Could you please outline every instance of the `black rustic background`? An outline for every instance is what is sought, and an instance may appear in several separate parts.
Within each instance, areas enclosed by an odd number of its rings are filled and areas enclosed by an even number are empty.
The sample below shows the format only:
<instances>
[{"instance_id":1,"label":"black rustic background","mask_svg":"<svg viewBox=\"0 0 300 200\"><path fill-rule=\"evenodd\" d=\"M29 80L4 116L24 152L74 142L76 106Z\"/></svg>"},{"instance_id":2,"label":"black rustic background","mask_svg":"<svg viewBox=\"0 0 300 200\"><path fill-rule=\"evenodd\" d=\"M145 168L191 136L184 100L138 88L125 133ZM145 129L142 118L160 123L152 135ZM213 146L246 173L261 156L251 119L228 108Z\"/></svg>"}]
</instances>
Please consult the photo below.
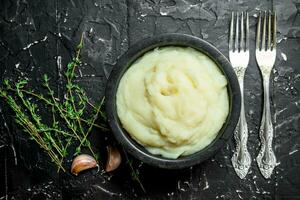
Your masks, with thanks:
<instances>
[{"instance_id":1,"label":"black rustic background","mask_svg":"<svg viewBox=\"0 0 300 200\"><path fill-rule=\"evenodd\" d=\"M259 10L276 10L278 14L278 42L277 59L271 78L273 119L275 126L274 148L278 161L274 173L269 180L264 179L258 169L255 159L259 149L258 129L262 111L262 86L261 77L254 55L254 48L251 48L251 57L245 80L245 90L246 112L250 134L248 145L252 158L252 165L249 173L244 180L240 180L235 173L230 161L235 143L231 141L211 159L197 166L184 170L172 171L153 168L134 160L133 166L139 170L141 180L147 192L142 191L136 181L132 180L129 168L125 161L115 172L108 174L92 170L75 177L68 173L57 174L44 153L33 142L28 140L27 134L20 131L13 121L13 114L1 100L0 131L0 199L149 199L296 199L300 199L300 68L300 0L200 0L143 0L139 1L129 0L47 0L0 0L0 73L1 81L5 78L15 80L21 77L27 77L32 87L36 88L42 74L47 73L52 79L52 83L57 86L58 94L63 84L63 73L66 63L71 59L82 32L84 33L84 46L82 57L84 63L81 69L81 75L75 80L84 87L94 103L103 96L106 80L118 57L134 43L144 38L168 32L185 33L202 38L212 43L228 57L228 24L231 11L246 11L250 12L251 45L254 46L255 29ZM105 144L115 141L109 134L96 130L92 134L94 147L100 152L101 158L105 160Z\"/></svg>"}]
</instances>

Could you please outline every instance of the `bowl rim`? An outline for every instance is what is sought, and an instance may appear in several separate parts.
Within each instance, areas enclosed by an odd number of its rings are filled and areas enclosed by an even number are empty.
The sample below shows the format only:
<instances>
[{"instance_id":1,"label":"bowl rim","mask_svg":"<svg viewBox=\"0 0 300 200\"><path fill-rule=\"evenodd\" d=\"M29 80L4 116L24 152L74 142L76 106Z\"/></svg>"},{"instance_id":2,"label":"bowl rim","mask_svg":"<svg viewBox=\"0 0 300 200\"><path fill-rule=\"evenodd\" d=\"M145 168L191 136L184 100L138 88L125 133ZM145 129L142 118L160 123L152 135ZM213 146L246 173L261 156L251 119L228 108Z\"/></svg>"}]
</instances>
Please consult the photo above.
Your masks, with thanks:
<instances>
[{"instance_id":1,"label":"bowl rim","mask_svg":"<svg viewBox=\"0 0 300 200\"><path fill-rule=\"evenodd\" d=\"M124 148L129 153L136 158L147 164L158 167L168 169L179 169L184 168L198 164L206 160L215 154L232 136L239 118L241 105L240 87L235 73L229 61L218 49L208 42L197 37L185 34L172 33L168 33L144 39L134 44L119 58L111 72L106 85L105 94L105 105L108 122L114 135L117 140ZM177 158L178 159L170 159L157 155L152 154L146 150L143 146L139 144L123 129L117 113L116 99L116 95L120 80L126 71L131 65L136 60L147 52L158 47L163 47L165 46L176 46L191 47L207 55L214 61L222 72L226 77L228 82L227 88L228 88L230 110L225 122L222 127L217 136L210 144L203 149L193 154Z\"/></svg>"}]
</instances>

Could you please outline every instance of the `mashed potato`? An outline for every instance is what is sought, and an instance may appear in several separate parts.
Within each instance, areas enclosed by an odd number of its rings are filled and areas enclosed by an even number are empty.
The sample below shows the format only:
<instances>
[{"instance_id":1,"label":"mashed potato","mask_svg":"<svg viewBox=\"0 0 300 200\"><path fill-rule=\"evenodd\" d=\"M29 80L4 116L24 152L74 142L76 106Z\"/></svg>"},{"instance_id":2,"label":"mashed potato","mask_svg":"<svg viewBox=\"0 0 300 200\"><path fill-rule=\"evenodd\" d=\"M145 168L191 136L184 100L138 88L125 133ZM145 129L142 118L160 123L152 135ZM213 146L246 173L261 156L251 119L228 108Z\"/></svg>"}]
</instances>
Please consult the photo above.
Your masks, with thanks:
<instances>
[{"instance_id":1,"label":"mashed potato","mask_svg":"<svg viewBox=\"0 0 300 200\"><path fill-rule=\"evenodd\" d=\"M187 155L192 154L202 149L208 145L214 140L226 119L229 111L229 103L226 85L227 81L225 77L214 62L208 57L202 53L191 48L177 47L163 47L148 52L132 64L123 76L119 84L117 94L117 110L119 118L124 128L131 136L134 139L153 154L157 154L167 158L177 158L182 155Z\"/></svg>"}]
</instances>

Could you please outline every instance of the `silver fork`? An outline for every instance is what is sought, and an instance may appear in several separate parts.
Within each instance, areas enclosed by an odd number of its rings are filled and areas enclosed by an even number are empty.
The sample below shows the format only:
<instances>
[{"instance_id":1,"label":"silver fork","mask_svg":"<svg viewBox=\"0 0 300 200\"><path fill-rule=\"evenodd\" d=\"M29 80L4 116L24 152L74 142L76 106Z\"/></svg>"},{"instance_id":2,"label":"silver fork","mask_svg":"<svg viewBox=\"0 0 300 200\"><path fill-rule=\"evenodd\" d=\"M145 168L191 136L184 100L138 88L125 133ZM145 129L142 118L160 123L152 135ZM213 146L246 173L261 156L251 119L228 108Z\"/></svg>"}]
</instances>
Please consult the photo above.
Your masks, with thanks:
<instances>
[{"instance_id":1,"label":"silver fork","mask_svg":"<svg viewBox=\"0 0 300 200\"><path fill-rule=\"evenodd\" d=\"M246 20L244 20L244 15L242 11L241 16L241 20L239 20L239 13L236 13L236 20L235 19L235 13L232 12L230 27L229 50L229 55L230 61L235 71L238 78L239 83L241 92L241 107L240 118L234 134L234 136L236 143L236 147L235 152L231 160L234 168L237 174L242 180L247 174L251 164L251 158L247 148L248 131L246 119L245 115L244 102L244 90L243 92L244 84L244 75L249 62L249 17L247 12L246 15ZM235 35L234 32L234 20L235 22ZM246 23L246 29L244 29L244 23Z\"/></svg>"},{"instance_id":2,"label":"silver fork","mask_svg":"<svg viewBox=\"0 0 300 200\"><path fill-rule=\"evenodd\" d=\"M270 11L267 18L267 13L265 10L264 16L260 13L258 21L257 29L256 44L256 59L260 69L263 79L264 97L263 112L260 130L259 132L260 136L261 144L261 148L259 153L257 157L257 162L262 175L266 178L270 177L274 168L276 164L276 158L274 153L272 149L273 131L273 127L271 118L270 105L269 86L270 76L276 57L276 11L273 15ZM261 31L261 23L263 17L262 34ZM268 25L268 30L266 34L266 28ZM268 17L268 22L266 21ZM265 37L267 33L267 38Z\"/></svg>"}]
</instances>

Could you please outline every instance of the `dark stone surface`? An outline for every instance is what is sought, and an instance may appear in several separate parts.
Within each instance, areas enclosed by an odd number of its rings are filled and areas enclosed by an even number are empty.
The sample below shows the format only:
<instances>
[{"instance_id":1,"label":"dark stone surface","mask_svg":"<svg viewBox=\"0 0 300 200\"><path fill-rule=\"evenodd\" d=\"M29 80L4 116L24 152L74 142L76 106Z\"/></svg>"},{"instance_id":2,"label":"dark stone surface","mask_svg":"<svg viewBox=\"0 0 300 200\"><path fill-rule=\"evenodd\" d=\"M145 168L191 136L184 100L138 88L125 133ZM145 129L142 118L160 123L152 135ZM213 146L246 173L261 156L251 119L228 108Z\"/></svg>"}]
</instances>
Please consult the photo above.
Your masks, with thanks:
<instances>
[{"instance_id":1,"label":"dark stone surface","mask_svg":"<svg viewBox=\"0 0 300 200\"><path fill-rule=\"evenodd\" d=\"M14 125L11 111L6 108L1 100L0 131L0 199L17 199L184 199L300 199L300 105L300 70L299 66L300 28L300 0L270 1L266 0L240 1L214 0L145 0L139 1L129 0L111 1L89 0L85 1L73 0L60 1L56 0L50 1L2 0L0 8L0 70L1 80L8 78L14 80L20 77L27 77L32 87L36 86L42 74L47 73L53 79L58 91L63 83L62 76L66 63L70 60L81 33L85 32L84 42L82 75L76 80L86 89L93 101L97 101L103 95L106 79L118 57L134 43L143 38L163 33L187 33L204 39L212 43L224 54L228 56L228 25L230 12L234 10L250 12L251 54L250 63L246 72L245 87L246 112L250 134L248 144L252 160L250 171L245 180L241 180L236 176L230 161L235 146L232 140L215 156L200 165L184 170L160 170L135 161L133 165L139 170L141 180L146 190L144 194L137 183L131 179L129 166L124 162L118 170L110 174L98 173L92 170L75 177L68 174L56 174L43 152L32 142L28 141L28 137ZM278 11L278 42L277 59L272 75L272 109L275 127L275 136L274 145L278 163L271 180L265 180L260 173L255 161L259 148L258 129L261 117L262 105L262 95L261 76L255 60L254 49L255 28L258 10L274 8ZM96 139L93 145L103 153L106 141L114 141L110 134L92 133ZM15 151L17 156L17 164L14 155Z\"/></svg>"}]
</instances>

